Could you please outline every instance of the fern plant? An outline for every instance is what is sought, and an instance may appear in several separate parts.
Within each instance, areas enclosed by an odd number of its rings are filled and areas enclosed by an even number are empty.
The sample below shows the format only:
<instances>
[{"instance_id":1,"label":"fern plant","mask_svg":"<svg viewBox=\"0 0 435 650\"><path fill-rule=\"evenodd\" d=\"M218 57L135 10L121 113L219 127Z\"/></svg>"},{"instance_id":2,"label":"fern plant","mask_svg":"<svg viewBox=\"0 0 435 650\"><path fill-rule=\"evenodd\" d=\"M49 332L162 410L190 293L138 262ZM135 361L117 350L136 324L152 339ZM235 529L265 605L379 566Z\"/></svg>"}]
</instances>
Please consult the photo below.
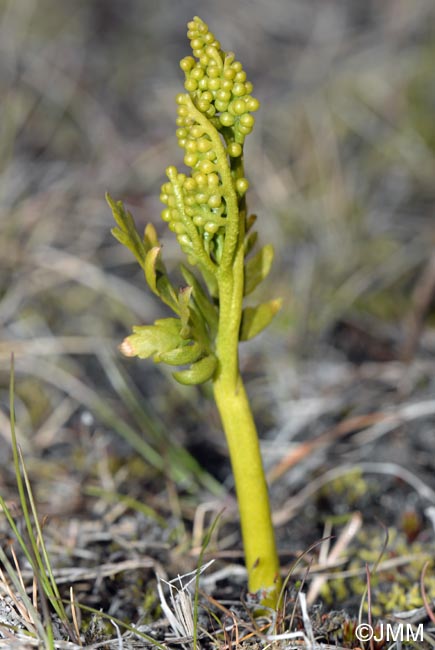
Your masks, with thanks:
<instances>
[{"instance_id":1,"label":"fern plant","mask_svg":"<svg viewBox=\"0 0 435 650\"><path fill-rule=\"evenodd\" d=\"M280 307L280 300L272 300L254 307L243 307L243 301L269 273L273 259L273 247L267 244L252 255L258 234L251 230L256 218L247 212L246 195L248 184L244 171L244 143L253 128L259 103L252 95L253 87L240 63L232 52L226 53L203 21L197 16L187 26L193 56L182 58L180 65L185 74L185 92L177 95L178 115L176 122L178 143L184 151L184 164L192 171L187 175L171 165L166 171L168 181L163 184L160 198L165 207L160 215L175 234L189 264L180 266L186 285L177 290L168 276L161 254L161 247L154 226L148 223L143 237L137 232L133 218L121 203L107 197L117 224L112 234L133 253L143 270L149 287L174 313L175 317L160 319L151 325L136 326L120 347L123 354L181 367L172 374L179 383L192 385L212 381L214 396L228 444L239 506L241 526L250 591L260 591L263 604L275 605L280 586L279 567L267 488L256 428L239 369L238 342L253 338L268 325Z\"/></svg>"}]
</instances>

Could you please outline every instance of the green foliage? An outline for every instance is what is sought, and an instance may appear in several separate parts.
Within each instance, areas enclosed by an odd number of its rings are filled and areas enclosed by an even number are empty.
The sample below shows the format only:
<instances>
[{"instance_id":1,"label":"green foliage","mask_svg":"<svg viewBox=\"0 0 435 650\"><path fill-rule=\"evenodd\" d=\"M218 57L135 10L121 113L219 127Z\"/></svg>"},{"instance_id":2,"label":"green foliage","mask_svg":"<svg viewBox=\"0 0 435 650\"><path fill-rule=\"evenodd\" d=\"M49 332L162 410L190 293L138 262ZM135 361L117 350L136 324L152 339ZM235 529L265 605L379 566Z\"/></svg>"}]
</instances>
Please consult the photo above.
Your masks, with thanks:
<instances>
[{"instance_id":1,"label":"green foliage","mask_svg":"<svg viewBox=\"0 0 435 650\"><path fill-rule=\"evenodd\" d=\"M203 277L202 281L186 266L180 267L187 286L177 291L171 283L161 258L161 248L154 227L148 223L143 237L137 232L133 217L121 203L106 195L117 225L112 232L116 239L131 251L142 268L149 288L179 317L160 320L149 326L136 326L120 347L125 356L152 357L155 362L188 367L172 374L182 384L200 384L212 378L217 368L216 347L220 300L219 273L232 267L238 245L242 241L246 258L256 241L256 233L245 236L256 218L246 216L244 197L249 184L243 173L243 146L245 138L252 130L255 121L252 113L259 109L259 102L251 94L253 88L240 62L236 61L233 52L226 53L202 20L196 17L187 25L193 56L184 57L180 65L185 74L185 88L188 92L177 96L177 140L185 152L184 163L193 170L190 176L179 172L173 165L167 168L168 181L162 185L160 199L166 206L160 215L174 233L190 264L197 266ZM282 302L276 300L254 307L245 307L239 335L241 341L251 339L265 328L279 309ZM244 263L244 294L249 295L268 276L273 260L273 246L267 245Z\"/></svg>"},{"instance_id":2,"label":"green foliage","mask_svg":"<svg viewBox=\"0 0 435 650\"><path fill-rule=\"evenodd\" d=\"M142 240L137 231L131 213L126 210L121 202L116 202L106 193L106 198L112 210L113 215L118 227L113 228L111 232L116 239L130 250L136 258L136 259L145 271L145 264L146 254L149 249L146 245L147 241L145 237Z\"/></svg>"},{"instance_id":3,"label":"green foliage","mask_svg":"<svg viewBox=\"0 0 435 650\"><path fill-rule=\"evenodd\" d=\"M279 310L282 304L280 299L276 299L259 305L255 307L247 307L243 310L240 334L240 341L246 341L253 338L269 325L269 324L275 315Z\"/></svg>"},{"instance_id":4,"label":"green foliage","mask_svg":"<svg viewBox=\"0 0 435 650\"><path fill-rule=\"evenodd\" d=\"M244 294L247 295L253 292L258 285L265 279L270 272L274 256L274 252L273 248L270 244L263 247L254 257L247 261L245 268L245 273Z\"/></svg>"},{"instance_id":5,"label":"green foliage","mask_svg":"<svg viewBox=\"0 0 435 650\"><path fill-rule=\"evenodd\" d=\"M14 470L22 514L18 516L4 498L0 495L0 507L6 518L14 538L20 547L32 571L34 578L34 588L33 601L28 595L25 590L20 568L14 554L14 566L10 561L5 551L0 545L0 561L16 593L14 606L21 601L22 608L17 607L23 626L32 637L39 638L47 649L54 648L55 629L49 614L48 603L53 609L64 632L74 641L80 642L70 621L55 578L49 554L45 542L33 492L17 438L15 424L15 383L14 360L12 356L10 379L10 418L11 440ZM23 607L27 615L23 616Z\"/></svg>"},{"instance_id":6,"label":"green foliage","mask_svg":"<svg viewBox=\"0 0 435 650\"><path fill-rule=\"evenodd\" d=\"M256 233L249 232L256 218L247 215L245 195L249 184L244 174L243 145L255 122L253 114L260 105L251 94L253 88L240 62L236 61L233 53L226 53L201 19L196 17L187 25L193 55L182 59L181 67L185 73L185 93L177 95L177 140L184 153L184 164L192 170L190 175L180 172L173 165L166 169L168 180L162 185L160 198L165 207L160 215L174 233L190 265L196 267L198 274L184 265L180 269L187 286L177 291L171 283L161 258L161 249L154 228L147 226L143 239L137 231L133 219L120 202L107 198L118 226L113 231L114 236L132 251L142 268L149 287L178 317L157 320L153 325L133 327L133 332L120 346L125 356L152 357L154 361L183 367L172 374L180 384L195 385L212 379L214 396L227 438L236 485L250 591L261 591L261 604L275 607L280 589L279 566L266 483L255 424L239 372L238 359L238 342L253 338L267 326L281 306L280 299L243 309L243 298L255 289L269 273L273 259L273 248L268 244L251 258L246 260L256 242Z\"/></svg>"}]
</instances>

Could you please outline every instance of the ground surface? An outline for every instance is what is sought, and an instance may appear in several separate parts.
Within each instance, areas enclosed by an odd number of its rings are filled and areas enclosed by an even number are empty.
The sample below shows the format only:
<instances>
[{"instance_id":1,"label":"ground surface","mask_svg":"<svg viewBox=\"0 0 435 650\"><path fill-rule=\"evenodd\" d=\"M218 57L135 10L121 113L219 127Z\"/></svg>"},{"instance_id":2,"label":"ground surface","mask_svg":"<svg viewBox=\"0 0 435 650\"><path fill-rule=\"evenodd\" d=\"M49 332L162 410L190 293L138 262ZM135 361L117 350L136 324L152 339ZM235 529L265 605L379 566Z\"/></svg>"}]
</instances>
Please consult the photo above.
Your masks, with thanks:
<instances>
[{"instance_id":1,"label":"ground surface","mask_svg":"<svg viewBox=\"0 0 435 650\"><path fill-rule=\"evenodd\" d=\"M196 570L205 529L224 511L201 561L214 560L201 580L199 627L201 647L267 646L267 634L301 630L309 638L275 641L286 647L311 640L298 590L306 594L313 635L325 646L358 647L353 631L364 589L369 582L373 620L415 610L413 621L432 625L422 606L420 579L425 563L427 600L435 599L433 556L435 510L434 423L435 340L433 335L435 163L434 7L430 0L371 2L236 1L201 4L201 16L244 63L263 107L247 150L246 168L251 182L250 205L257 214L261 240L275 243L276 263L266 291L284 298L284 308L270 331L241 351L241 364L261 434L283 568L290 575L283 620L254 623L251 618L227 451L208 389L191 390L175 385L164 368L122 360L116 348L133 324L150 322L162 314L127 253L110 236L111 218L103 192L125 200L141 228L150 220L162 234L168 266L176 266L178 249L159 218L159 190L167 164L182 164L174 133L174 98L182 83L178 60L187 53L184 23L199 11L196 1L179 2L13 0L0 2L0 81L3 101L0 134L0 494L24 529L12 459L9 417L10 354L15 352L17 432L60 593L107 615L103 622L83 611L77 623L85 647L146 647L150 642L118 627L115 618L169 646L177 635L162 613L155 575L168 579ZM20 625L24 614L15 615L2 577L0 621ZM5 517L0 518L1 545L10 559L14 535ZM58 624L55 634L73 648L80 636ZM17 548L24 583L30 586L33 572ZM0 647L26 647L22 639L0 638Z\"/></svg>"}]
</instances>

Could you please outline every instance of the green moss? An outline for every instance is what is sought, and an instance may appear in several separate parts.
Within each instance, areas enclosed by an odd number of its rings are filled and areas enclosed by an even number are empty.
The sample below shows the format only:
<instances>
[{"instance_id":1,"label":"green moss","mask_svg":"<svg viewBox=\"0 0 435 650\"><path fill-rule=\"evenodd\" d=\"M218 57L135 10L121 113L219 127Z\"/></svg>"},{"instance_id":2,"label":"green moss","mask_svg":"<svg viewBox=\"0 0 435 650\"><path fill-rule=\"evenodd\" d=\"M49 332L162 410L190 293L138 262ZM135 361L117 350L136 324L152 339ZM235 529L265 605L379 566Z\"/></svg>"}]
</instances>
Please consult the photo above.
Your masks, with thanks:
<instances>
[{"instance_id":1,"label":"green moss","mask_svg":"<svg viewBox=\"0 0 435 650\"><path fill-rule=\"evenodd\" d=\"M357 467L343 475L339 476L325 486L321 492L322 496L330 497L331 492L338 497L345 497L346 501L349 506L353 506L358 500L368 492L368 485L364 478L361 470ZM339 523L335 519L333 523ZM347 514L344 519L348 519Z\"/></svg>"},{"instance_id":2,"label":"green moss","mask_svg":"<svg viewBox=\"0 0 435 650\"><path fill-rule=\"evenodd\" d=\"M423 606L420 587L420 578L424 564L429 560L429 565L425 581L426 592L429 599L435 598L435 574L430 575L435 565L431 545L418 542L409 543L405 535L394 529L389 530L389 541L377 569L374 568L378 562L384 544L385 534L382 530L373 534L372 530L365 529L356 537L355 542L348 549L348 562L342 571L356 574L349 577L343 576L341 570L337 572L337 577L329 580L324 586L320 594L326 603L345 606L348 599L357 596L363 597L367 589L366 564L371 568L370 586L371 590L372 614L378 617L394 612L411 610Z\"/></svg>"}]
</instances>

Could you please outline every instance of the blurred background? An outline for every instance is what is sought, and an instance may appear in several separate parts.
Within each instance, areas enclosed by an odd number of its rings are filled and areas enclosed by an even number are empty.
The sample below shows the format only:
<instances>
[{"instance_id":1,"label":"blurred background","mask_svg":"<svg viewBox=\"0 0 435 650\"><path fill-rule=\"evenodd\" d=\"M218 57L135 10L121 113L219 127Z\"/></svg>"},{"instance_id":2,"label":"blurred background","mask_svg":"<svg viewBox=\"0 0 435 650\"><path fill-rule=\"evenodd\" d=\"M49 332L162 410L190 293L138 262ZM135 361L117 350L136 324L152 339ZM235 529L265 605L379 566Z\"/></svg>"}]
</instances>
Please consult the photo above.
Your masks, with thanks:
<instances>
[{"instance_id":1,"label":"blurred background","mask_svg":"<svg viewBox=\"0 0 435 650\"><path fill-rule=\"evenodd\" d=\"M277 258L270 278L257 293L284 297L283 310L261 340L243 347L242 362L262 433L282 427L289 417L284 400L304 392L297 369L308 361L321 372L327 359L353 361L370 354L377 360L395 358L401 346L416 284L430 261L434 240L435 180L435 6L432 0L268 0L203 0L0 0L0 429L1 487L7 487L9 458L8 392L11 352L15 352L17 424L31 472L44 479L41 496L54 509L80 503L80 484L105 457L109 473L133 446L149 466L160 472L174 458L183 459L182 445L217 478L222 478L215 456L225 453L213 404L207 399L208 389L189 390L174 384L166 368L122 359L116 347L134 324L147 323L162 315L162 307L151 296L131 255L111 238L112 217L104 198L105 191L126 203L141 230L148 221L154 223L164 243L164 257L170 269L179 261L179 250L160 218L159 192L167 164L183 165L175 136L175 95L182 90L183 76L177 61L188 52L185 23L198 13L228 50L233 50L245 68L263 107L246 147L246 171L251 183L249 205L258 217L261 241L273 241ZM191 489L197 482L217 488L186 455L172 478ZM62 471L66 489L58 483ZM145 481L143 466L136 471Z\"/></svg>"}]
</instances>

